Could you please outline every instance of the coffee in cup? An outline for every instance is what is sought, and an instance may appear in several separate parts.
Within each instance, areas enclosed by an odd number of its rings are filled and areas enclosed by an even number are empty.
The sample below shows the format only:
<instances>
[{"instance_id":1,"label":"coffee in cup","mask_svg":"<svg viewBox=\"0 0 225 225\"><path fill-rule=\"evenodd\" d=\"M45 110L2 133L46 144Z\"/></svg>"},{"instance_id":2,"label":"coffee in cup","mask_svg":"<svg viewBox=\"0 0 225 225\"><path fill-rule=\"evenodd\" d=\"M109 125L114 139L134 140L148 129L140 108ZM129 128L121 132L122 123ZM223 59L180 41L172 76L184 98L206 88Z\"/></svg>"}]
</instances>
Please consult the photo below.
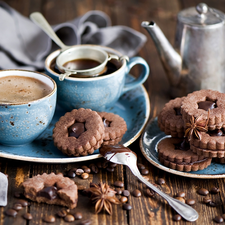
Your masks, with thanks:
<instances>
[{"instance_id":1,"label":"coffee in cup","mask_svg":"<svg viewBox=\"0 0 225 225\"><path fill-rule=\"evenodd\" d=\"M52 89L51 87L40 80L31 77L19 76L15 76L10 76L0 77L0 103L17 103L28 102L36 100L44 97L51 93Z\"/></svg>"}]
</instances>

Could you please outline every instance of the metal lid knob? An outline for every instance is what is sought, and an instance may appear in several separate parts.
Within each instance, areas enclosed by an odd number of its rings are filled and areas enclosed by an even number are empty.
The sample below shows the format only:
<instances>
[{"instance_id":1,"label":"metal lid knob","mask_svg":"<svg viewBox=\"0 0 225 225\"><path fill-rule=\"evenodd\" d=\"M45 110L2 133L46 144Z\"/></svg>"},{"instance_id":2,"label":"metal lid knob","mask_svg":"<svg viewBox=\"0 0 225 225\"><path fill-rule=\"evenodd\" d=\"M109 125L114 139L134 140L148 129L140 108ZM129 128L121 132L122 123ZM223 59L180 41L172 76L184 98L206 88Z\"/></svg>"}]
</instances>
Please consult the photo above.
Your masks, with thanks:
<instances>
[{"instance_id":1,"label":"metal lid knob","mask_svg":"<svg viewBox=\"0 0 225 225\"><path fill-rule=\"evenodd\" d=\"M207 4L203 3L201 3L196 6L196 11L200 14L206 14L208 12L208 8Z\"/></svg>"}]
</instances>

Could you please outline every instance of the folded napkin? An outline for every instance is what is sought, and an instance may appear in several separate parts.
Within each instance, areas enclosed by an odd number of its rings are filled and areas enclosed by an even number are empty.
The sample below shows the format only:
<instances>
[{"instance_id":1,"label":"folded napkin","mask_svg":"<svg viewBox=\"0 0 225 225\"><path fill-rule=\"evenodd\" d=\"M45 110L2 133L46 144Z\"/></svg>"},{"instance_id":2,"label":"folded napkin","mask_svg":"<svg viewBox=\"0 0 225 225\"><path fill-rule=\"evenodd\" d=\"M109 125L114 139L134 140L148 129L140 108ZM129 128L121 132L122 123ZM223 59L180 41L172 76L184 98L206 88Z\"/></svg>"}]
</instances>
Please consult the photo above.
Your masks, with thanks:
<instances>
[{"instance_id":1,"label":"folded napkin","mask_svg":"<svg viewBox=\"0 0 225 225\"><path fill-rule=\"evenodd\" d=\"M53 51L59 48L41 29L28 18L25 17L12 8L4 2L0 1L0 13L1 17L0 24L0 69L17 69L40 70L44 70L44 63L46 56L50 54ZM54 30L59 37L66 45L89 44L94 44L111 47L130 57L134 56L146 42L146 36L126 26L111 26L110 18L104 13L100 11L95 10L88 12L84 15L67 22L52 26Z\"/></svg>"}]
</instances>

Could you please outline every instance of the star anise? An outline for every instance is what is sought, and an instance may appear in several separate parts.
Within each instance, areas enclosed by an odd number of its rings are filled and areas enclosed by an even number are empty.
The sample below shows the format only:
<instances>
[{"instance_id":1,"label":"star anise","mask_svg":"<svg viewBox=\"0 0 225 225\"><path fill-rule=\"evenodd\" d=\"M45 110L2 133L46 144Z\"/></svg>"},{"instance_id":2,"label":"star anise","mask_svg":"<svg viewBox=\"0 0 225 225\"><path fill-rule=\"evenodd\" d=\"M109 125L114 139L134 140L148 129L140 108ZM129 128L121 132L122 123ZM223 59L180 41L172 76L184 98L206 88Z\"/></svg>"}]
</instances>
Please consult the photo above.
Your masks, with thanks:
<instances>
[{"instance_id":1,"label":"star anise","mask_svg":"<svg viewBox=\"0 0 225 225\"><path fill-rule=\"evenodd\" d=\"M100 183L97 185L92 183L91 187L85 190L91 194L91 198L92 202L95 204L95 213L98 213L104 209L110 214L112 214L112 204L120 204L121 202L115 197L116 191L115 191L109 187L109 185L104 183Z\"/></svg>"},{"instance_id":2,"label":"star anise","mask_svg":"<svg viewBox=\"0 0 225 225\"><path fill-rule=\"evenodd\" d=\"M202 118L202 115L201 115L196 118L193 115L191 118L189 123L186 123L186 125L185 138L186 136L189 142L193 133L200 141L201 139L200 131L201 132L206 132L208 131L208 127L207 127L209 119L209 114L210 110L208 110L208 118L206 120Z\"/></svg>"}]
</instances>

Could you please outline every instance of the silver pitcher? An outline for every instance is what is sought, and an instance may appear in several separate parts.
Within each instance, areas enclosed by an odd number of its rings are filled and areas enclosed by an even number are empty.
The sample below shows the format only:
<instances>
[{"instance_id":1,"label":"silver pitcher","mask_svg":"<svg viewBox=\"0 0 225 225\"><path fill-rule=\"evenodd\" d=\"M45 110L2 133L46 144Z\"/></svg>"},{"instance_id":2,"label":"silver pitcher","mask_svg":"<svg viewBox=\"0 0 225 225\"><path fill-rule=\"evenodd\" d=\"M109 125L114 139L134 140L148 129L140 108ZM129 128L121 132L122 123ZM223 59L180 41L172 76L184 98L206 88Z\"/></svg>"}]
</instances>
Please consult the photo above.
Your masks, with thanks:
<instances>
[{"instance_id":1,"label":"silver pitcher","mask_svg":"<svg viewBox=\"0 0 225 225\"><path fill-rule=\"evenodd\" d=\"M142 25L148 32L151 36L157 48L163 65L171 85L171 97L184 96L193 91L203 89L208 89L217 90L221 92L225 92L225 15L224 13L213 8L209 8L206 4L200 2L196 7L192 7L179 12L177 19L177 25L175 41L175 48L173 48L155 22L142 21Z\"/></svg>"}]
</instances>

